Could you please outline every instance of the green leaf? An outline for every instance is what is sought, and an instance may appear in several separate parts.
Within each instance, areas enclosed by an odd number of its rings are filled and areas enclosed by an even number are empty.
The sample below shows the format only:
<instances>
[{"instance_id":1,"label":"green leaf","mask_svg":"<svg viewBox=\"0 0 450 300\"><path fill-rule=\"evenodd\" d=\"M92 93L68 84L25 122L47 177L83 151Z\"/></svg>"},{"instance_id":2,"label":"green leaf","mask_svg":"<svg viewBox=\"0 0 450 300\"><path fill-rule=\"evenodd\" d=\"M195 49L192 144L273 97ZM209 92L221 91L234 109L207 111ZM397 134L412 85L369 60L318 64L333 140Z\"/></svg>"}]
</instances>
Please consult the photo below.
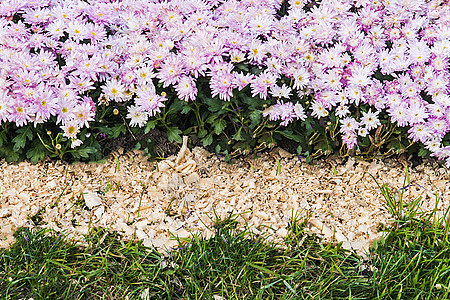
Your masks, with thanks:
<instances>
[{"instance_id":1,"label":"green leaf","mask_svg":"<svg viewBox=\"0 0 450 300\"><path fill-rule=\"evenodd\" d=\"M279 133L287 138L288 138L297 142L302 142L303 140L303 138L299 135L294 134L292 131L288 130L285 130L281 131L277 131L275 132Z\"/></svg>"},{"instance_id":2,"label":"green leaf","mask_svg":"<svg viewBox=\"0 0 450 300\"><path fill-rule=\"evenodd\" d=\"M251 128L253 129L260 121L262 116L262 112L259 110L255 110L251 112L249 118L250 116L251 122L252 120L250 127Z\"/></svg>"},{"instance_id":3,"label":"green leaf","mask_svg":"<svg viewBox=\"0 0 450 300\"><path fill-rule=\"evenodd\" d=\"M212 124L218 117L218 115L214 114L212 114L207 118L206 123Z\"/></svg>"},{"instance_id":4,"label":"green leaf","mask_svg":"<svg viewBox=\"0 0 450 300\"><path fill-rule=\"evenodd\" d=\"M174 114L182 110L183 108L184 102L183 104L182 100L175 100L175 102L171 104L169 108L166 112L166 115Z\"/></svg>"},{"instance_id":5,"label":"green leaf","mask_svg":"<svg viewBox=\"0 0 450 300\"><path fill-rule=\"evenodd\" d=\"M216 134L216 135L220 135L224 129L225 129L227 124L225 120L223 119L218 119L220 120L216 120L213 124L214 130Z\"/></svg>"},{"instance_id":6,"label":"green leaf","mask_svg":"<svg viewBox=\"0 0 450 300\"><path fill-rule=\"evenodd\" d=\"M18 134L12 141L14 144L13 151L17 151L20 149L25 147L27 139L32 140L33 136L32 132L29 126L17 130Z\"/></svg>"},{"instance_id":7,"label":"green leaf","mask_svg":"<svg viewBox=\"0 0 450 300\"><path fill-rule=\"evenodd\" d=\"M172 142L182 143L182 139L180 135L183 132L177 127L167 127L167 133L169 141Z\"/></svg>"},{"instance_id":8,"label":"green leaf","mask_svg":"<svg viewBox=\"0 0 450 300\"><path fill-rule=\"evenodd\" d=\"M117 138L120 134L124 134L126 131L126 126L124 124L120 124L120 125L112 127L111 130L112 136L113 138Z\"/></svg>"},{"instance_id":9,"label":"green leaf","mask_svg":"<svg viewBox=\"0 0 450 300\"><path fill-rule=\"evenodd\" d=\"M198 137L201 138L205 137L207 134L208 133L206 129L203 128L199 130Z\"/></svg>"},{"instance_id":10,"label":"green leaf","mask_svg":"<svg viewBox=\"0 0 450 300\"><path fill-rule=\"evenodd\" d=\"M182 114L186 114L192 110L192 108L190 106L186 105L185 105L181 111Z\"/></svg>"},{"instance_id":11,"label":"green leaf","mask_svg":"<svg viewBox=\"0 0 450 300\"><path fill-rule=\"evenodd\" d=\"M146 134L150 132L150 130L154 129L156 127L157 121L158 120L150 120L152 121L148 121L144 130L145 135Z\"/></svg>"},{"instance_id":12,"label":"green leaf","mask_svg":"<svg viewBox=\"0 0 450 300\"><path fill-rule=\"evenodd\" d=\"M46 150L42 143L41 144L40 140L35 140L32 144L30 148L26 153L26 157L29 159L32 164L36 164L39 161L44 159L46 155Z\"/></svg>"},{"instance_id":13,"label":"green leaf","mask_svg":"<svg viewBox=\"0 0 450 300\"><path fill-rule=\"evenodd\" d=\"M249 72L249 70L246 64L240 63L241 64L237 64L236 67L240 70L242 70L246 72Z\"/></svg>"},{"instance_id":14,"label":"green leaf","mask_svg":"<svg viewBox=\"0 0 450 300\"><path fill-rule=\"evenodd\" d=\"M309 118L307 119L302 123L305 125L306 129L306 135L308 135L309 136L312 132L313 134L314 130L311 123L311 121Z\"/></svg>"},{"instance_id":15,"label":"green leaf","mask_svg":"<svg viewBox=\"0 0 450 300\"><path fill-rule=\"evenodd\" d=\"M224 102L217 98L214 98L204 97L203 100L211 112L217 112L224 108L226 106Z\"/></svg>"},{"instance_id":16,"label":"green leaf","mask_svg":"<svg viewBox=\"0 0 450 300\"><path fill-rule=\"evenodd\" d=\"M2 147L7 139L6 133L3 131L1 132L0 133L0 147Z\"/></svg>"},{"instance_id":17,"label":"green leaf","mask_svg":"<svg viewBox=\"0 0 450 300\"><path fill-rule=\"evenodd\" d=\"M432 153L429 150L423 147L421 147L421 148L418 152L418 156L421 157L427 157Z\"/></svg>"},{"instance_id":18,"label":"green leaf","mask_svg":"<svg viewBox=\"0 0 450 300\"><path fill-rule=\"evenodd\" d=\"M213 140L213 133L211 132L212 133L208 134L205 138L201 139L203 146L205 147L212 144Z\"/></svg>"},{"instance_id":19,"label":"green leaf","mask_svg":"<svg viewBox=\"0 0 450 300\"><path fill-rule=\"evenodd\" d=\"M78 149L77 149L73 152L79 155L80 157L87 158L89 157L89 154L92 154L96 152L96 149L93 147L86 147Z\"/></svg>"},{"instance_id":20,"label":"green leaf","mask_svg":"<svg viewBox=\"0 0 450 300\"><path fill-rule=\"evenodd\" d=\"M19 161L20 159L20 157L21 151L15 151L11 148L13 147L2 146L1 148L0 146L0 157L5 157L8 162L15 161Z\"/></svg>"},{"instance_id":21,"label":"green leaf","mask_svg":"<svg viewBox=\"0 0 450 300\"><path fill-rule=\"evenodd\" d=\"M237 141L240 141L244 139L242 135L242 128L239 128L237 132L232 136L232 140L233 139Z\"/></svg>"}]
</instances>

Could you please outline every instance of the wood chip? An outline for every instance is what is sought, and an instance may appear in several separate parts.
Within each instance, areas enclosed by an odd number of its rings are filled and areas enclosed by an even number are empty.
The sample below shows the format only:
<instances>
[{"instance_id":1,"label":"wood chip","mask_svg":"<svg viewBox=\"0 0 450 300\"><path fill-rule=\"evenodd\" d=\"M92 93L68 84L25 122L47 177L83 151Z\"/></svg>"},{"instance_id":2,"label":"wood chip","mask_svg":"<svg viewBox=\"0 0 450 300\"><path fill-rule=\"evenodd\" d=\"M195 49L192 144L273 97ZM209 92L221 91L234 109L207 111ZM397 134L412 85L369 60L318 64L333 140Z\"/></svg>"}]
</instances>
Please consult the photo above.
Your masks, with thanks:
<instances>
[{"instance_id":1,"label":"wood chip","mask_svg":"<svg viewBox=\"0 0 450 300\"><path fill-rule=\"evenodd\" d=\"M115 153L103 163L90 164L78 163L73 165L58 161L46 161L35 165L25 162L16 165L1 161L0 170L0 247L6 247L15 241L12 235L19 226L36 226L29 218L41 210L43 227L68 232L80 241L90 228L105 227L121 232L125 239L135 238L143 240L144 244L164 251L176 246L176 241L170 239L170 233L189 239L192 233L200 233L208 237L214 234L206 228L211 226L215 216L227 217L230 212L242 214L239 226L250 225L256 233L273 228L279 238L287 234L287 226L294 214L311 214L311 231L324 235L325 241L341 241L345 247L363 252L368 249L368 245L380 236L376 229L380 223L388 223L392 218L387 211L385 201L375 181L367 173L371 174L380 184L388 183L393 191L399 191L402 187L405 172L402 164L393 160L367 162L350 158L343 164L344 159L318 161L313 165L308 165L278 149L275 153L259 153L257 157L235 160L230 164L217 160L216 156L201 148L188 149L186 137L179 154L155 163L149 161L142 153L133 152L133 158ZM437 207L437 215L441 217L450 205L449 172L435 164L433 160L424 160L423 164L409 170L411 186L407 187L414 197L422 196L424 200L422 208L425 212L434 210L437 195L441 199ZM274 158L280 160L281 172L277 168ZM120 169L115 158L119 159Z\"/></svg>"}]
</instances>

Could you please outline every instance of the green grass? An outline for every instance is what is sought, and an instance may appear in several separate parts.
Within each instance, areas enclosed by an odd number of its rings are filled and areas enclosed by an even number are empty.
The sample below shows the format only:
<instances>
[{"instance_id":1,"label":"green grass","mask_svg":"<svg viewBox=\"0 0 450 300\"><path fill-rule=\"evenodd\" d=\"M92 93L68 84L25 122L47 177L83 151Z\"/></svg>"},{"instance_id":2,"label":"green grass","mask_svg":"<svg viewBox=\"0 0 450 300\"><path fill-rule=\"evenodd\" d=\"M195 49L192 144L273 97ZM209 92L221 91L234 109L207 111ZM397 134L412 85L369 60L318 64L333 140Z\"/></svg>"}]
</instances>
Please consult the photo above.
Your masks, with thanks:
<instances>
[{"instance_id":1,"label":"green grass","mask_svg":"<svg viewBox=\"0 0 450 300\"><path fill-rule=\"evenodd\" d=\"M450 299L450 253L449 232L450 220L446 214L439 218L434 212L427 214L420 211L420 199L412 199L408 191L409 178L407 173L404 187L398 194L386 185L380 185L390 211L397 218L392 226L379 228L386 231L385 237L373 245L367 259L362 258L338 245L323 244L319 238L305 230L308 219L293 218L288 228L289 233L285 240L275 243L266 235L256 235L247 227L242 230L237 230L238 216L230 216L224 220L216 220L213 237L204 240L199 236L193 236L189 243L181 242L178 247L165 256L138 243L123 241L118 234L102 229L93 230L86 238L84 247L51 231L22 228L15 234L17 241L13 246L0 252L0 299L220 299Z\"/></svg>"}]
</instances>

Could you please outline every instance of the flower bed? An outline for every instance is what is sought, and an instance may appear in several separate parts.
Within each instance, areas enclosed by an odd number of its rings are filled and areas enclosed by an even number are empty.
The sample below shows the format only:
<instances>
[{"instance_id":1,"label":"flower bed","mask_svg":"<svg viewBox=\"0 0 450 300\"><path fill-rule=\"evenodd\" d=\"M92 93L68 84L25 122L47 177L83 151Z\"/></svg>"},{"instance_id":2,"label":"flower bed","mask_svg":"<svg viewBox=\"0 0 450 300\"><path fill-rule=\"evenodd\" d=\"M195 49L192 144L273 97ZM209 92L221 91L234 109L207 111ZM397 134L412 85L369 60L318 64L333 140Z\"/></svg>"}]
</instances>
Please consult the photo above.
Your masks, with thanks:
<instances>
[{"instance_id":1,"label":"flower bed","mask_svg":"<svg viewBox=\"0 0 450 300\"><path fill-rule=\"evenodd\" d=\"M94 159L101 157L101 139L128 133L132 137L156 127L163 128L171 141L181 142L181 134L197 134L205 146L215 142L216 151L229 155L271 145L282 138L292 139L298 145L297 152L308 157L339 150L367 154L407 151L449 160L450 107L448 58L450 51L450 7L447 1L294 1L199 1L109 1L5 0L0 3L0 123L0 155L12 160L28 158L35 162L48 156ZM150 151L152 141L138 140L137 147Z\"/></svg>"}]
</instances>

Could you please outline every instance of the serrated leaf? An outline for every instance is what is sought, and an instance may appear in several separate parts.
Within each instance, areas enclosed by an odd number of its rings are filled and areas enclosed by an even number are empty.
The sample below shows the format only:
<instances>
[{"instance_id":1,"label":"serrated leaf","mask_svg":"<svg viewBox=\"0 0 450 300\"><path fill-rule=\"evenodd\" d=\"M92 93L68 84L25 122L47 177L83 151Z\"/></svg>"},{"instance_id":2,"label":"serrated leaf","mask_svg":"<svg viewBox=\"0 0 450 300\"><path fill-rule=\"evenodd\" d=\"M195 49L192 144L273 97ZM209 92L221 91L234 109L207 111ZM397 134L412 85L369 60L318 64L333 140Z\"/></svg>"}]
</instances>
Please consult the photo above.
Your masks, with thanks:
<instances>
[{"instance_id":1,"label":"serrated leaf","mask_svg":"<svg viewBox=\"0 0 450 300\"><path fill-rule=\"evenodd\" d=\"M255 110L250 113L250 117L251 121L250 128L253 129L260 123L262 116L262 112L258 110Z\"/></svg>"},{"instance_id":2,"label":"serrated leaf","mask_svg":"<svg viewBox=\"0 0 450 300\"><path fill-rule=\"evenodd\" d=\"M152 121L148 121L144 130L145 135L146 134L150 132L150 130L154 129L156 127L157 121L158 120L150 120Z\"/></svg>"},{"instance_id":3,"label":"serrated leaf","mask_svg":"<svg viewBox=\"0 0 450 300\"><path fill-rule=\"evenodd\" d=\"M166 112L167 115L172 114L174 114L182 110L184 103L180 100L176 100L175 102L171 104L169 108Z\"/></svg>"},{"instance_id":4,"label":"serrated leaf","mask_svg":"<svg viewBox=\"0 0 450 300\"><path fill-rule=\"evenodd\" d=\"M285 131L277 131L275 132L279 133L287 138L288 138L297 142L302 142L303 140L303 138L299 135L294 134L292 131L288 130L283 130Z\"/></svg>"},{"instance_id":5,"label":"serrated leaf","mask_svg":"<svg viewBox=\"0 0 450 300\"><path fill-rule=\"evenodd\" d=\"M112 136L113 138L117 138L120 134L124 134L126 132L126 128L124 124L120 124L120 125L112 127L111 130Z\"/></svg>"},{"instance_id":6,"label":"serrated leaf","mask_svg":"<svg viewBox=\"0 0 450 300\"><path fill-rule=\"evenodd\" d=\"M212 144L213 140L213 134L211 133L209 134L205 137L206 138L201 139L203 146L205 147Z\"/></svg>"},{"instance_id":7,"label":"serrated leaf","mask_svg":"<svg viewBox=\"0 0 450 300\"><path fill-rule=\"evenodd\" d=\"M173 142L182 143L182 139L180 135L183 132L177 127L167 127L167 135L170 142Z\"/></svg>"},{"instance_id":8,"label":"serrated leaf","mask_svg":"<svg viewBox=\"0 0 450 300\"><path fill-rule=\"evenodd\" d=\"M39 161L44 159L46 155L46 150L45 148L39 140L37 140L31 145L30 149L26 152L26 156L30 161L32 164L36 164Z\"/></svg>"},{"instance_id":9,"label":"serrated leaf","mask_svg":"<svg viewBox=\"0 0 450 300\"><path fill-rule=\"evenodd\" d=\"M181 111L182 114L186 114L192 110L192 108L190 106L186 105L185 105Z\"/></svg>"},{"instance_id":10,"label":"serrated leaf","mask_svg":"<svg viewBox=\"0 0 450 300\"><path fill-rule=\"evenodd\" d=\"M213 123L214 130L216 135L220 135L224 129L225 129L227 124L225 120L221 119L217 120Z\"/></svg>"},{"instance_id":11,"label":"serrated leaf","mask_svg":"<svg viewBox=\"0 0 450 300\"><path fill-rule=\"evenodd\" d=\"M250 119L253 121L258 122L260 121L262 116L262 112L259 110L255 110L250 113Z\"/></svg>"},{"instance_id":12,"label":"serrated leaf","mask_svg":"<svg viewBox=\"0 0 450 300\"><path fill-rule=\"evenodd\" d=\"M211 114L206 120L206 123L212 124L218 117L219 116L215 114Z\"/></svg>"},{"instance_id":13,"label":"serrated leaf","mask_svg":"<svg viewBox=\"0 0 450 300\"><path fill-rule=\"evenodd\" d=\"M17 151L24 147L26 143L26 137L22 136L23 135L19 135L14 138L13 138L12 142L14 143L13 150L16 151Z\"/></svg>"},{"instance_id":14,"label":"serrated leaf","mask_svg":"<svg viewBox=\"0 0 450 300\"><path fill-rule=\"evenodd\" d=\"M207 106L208 110L209 110L212 112L217 112L224 108L224 102L216 98L212 98L204 97L203 100Z\"/></svg>"},{"instance_id":15,"label":"serrated leaf","mask_svg":"<svg viewBox=\"0 0 450 300\"><path fill-rule=\"evenodd\" d=\"M306 129L306 135L310 135L313 131L314 132L311 122L309 119L306 119L304 122Z\"/></svg>"},{"instance_id":16,"label":"serrated leaf","mask_svg":"<svg viewBox=\"0 0 450 300\"><path fill-rule=\"evenodd\" d=\"M237 141L240 141L244 139L242 135L242 128L239 128L237 132L232 136L232 140L233 139Z\"/></svg>"},{"instance_id":17,"label":"serrated leaf","mask_svg":"<svg viewBox=\"0 0 450 300\"><path fill-rule=\"evenodd\" d=\"M201 138L205 137L207 134L208 133L206 129L203 128L199 130L198 137Z\"/></svg>"},{"instance_id":18,"label":"serrated leaf","mask_svg":"<svg viewBox=\"0 0 450 300\"><path fill-rule=\"evenodd\" d=\"M8 162L14 161L18 161L20 158L20 152L16 151L14 151L11 147L7 147L3 146L4 147L0 147L0 155L1 157L5 157Z\"/></svg>"},{"instance_id":19,"label":"serrated leaf","mask_svg":"<svg viewBox=\"0 0 450 300\"><path fill-rule=\"evenodd\" d=\"M13 144L14 142L13 151L17 151L20 149L25 147L27 139L32 140L33 136L31 129L29 127L25 127L18 130L17 131L18 135L12 139Z\"/></svg>"},{"instance_id":20,"label":"serrated leaf","mask_svg":"<svg viewBox=\"0 0 450 300\"><path fill-rule=\"evenodd\" d=\"M429 150L422 147L418 152L418 156L421 157L426 157L430 155L432 153Z\"/></svg>"},{"instance_id":21,"label":"serrated leaf","mask_svg":"<svg viewBox=\"0 0 450 300\"><path fill-rule=\"evenodd\" d=\"M87 158L89 157L89 154L92 154L96 152L96 149L93 147L83 147L85 148L76 149L75 151L80 157Z\"/></svg>"}]
</instances>

